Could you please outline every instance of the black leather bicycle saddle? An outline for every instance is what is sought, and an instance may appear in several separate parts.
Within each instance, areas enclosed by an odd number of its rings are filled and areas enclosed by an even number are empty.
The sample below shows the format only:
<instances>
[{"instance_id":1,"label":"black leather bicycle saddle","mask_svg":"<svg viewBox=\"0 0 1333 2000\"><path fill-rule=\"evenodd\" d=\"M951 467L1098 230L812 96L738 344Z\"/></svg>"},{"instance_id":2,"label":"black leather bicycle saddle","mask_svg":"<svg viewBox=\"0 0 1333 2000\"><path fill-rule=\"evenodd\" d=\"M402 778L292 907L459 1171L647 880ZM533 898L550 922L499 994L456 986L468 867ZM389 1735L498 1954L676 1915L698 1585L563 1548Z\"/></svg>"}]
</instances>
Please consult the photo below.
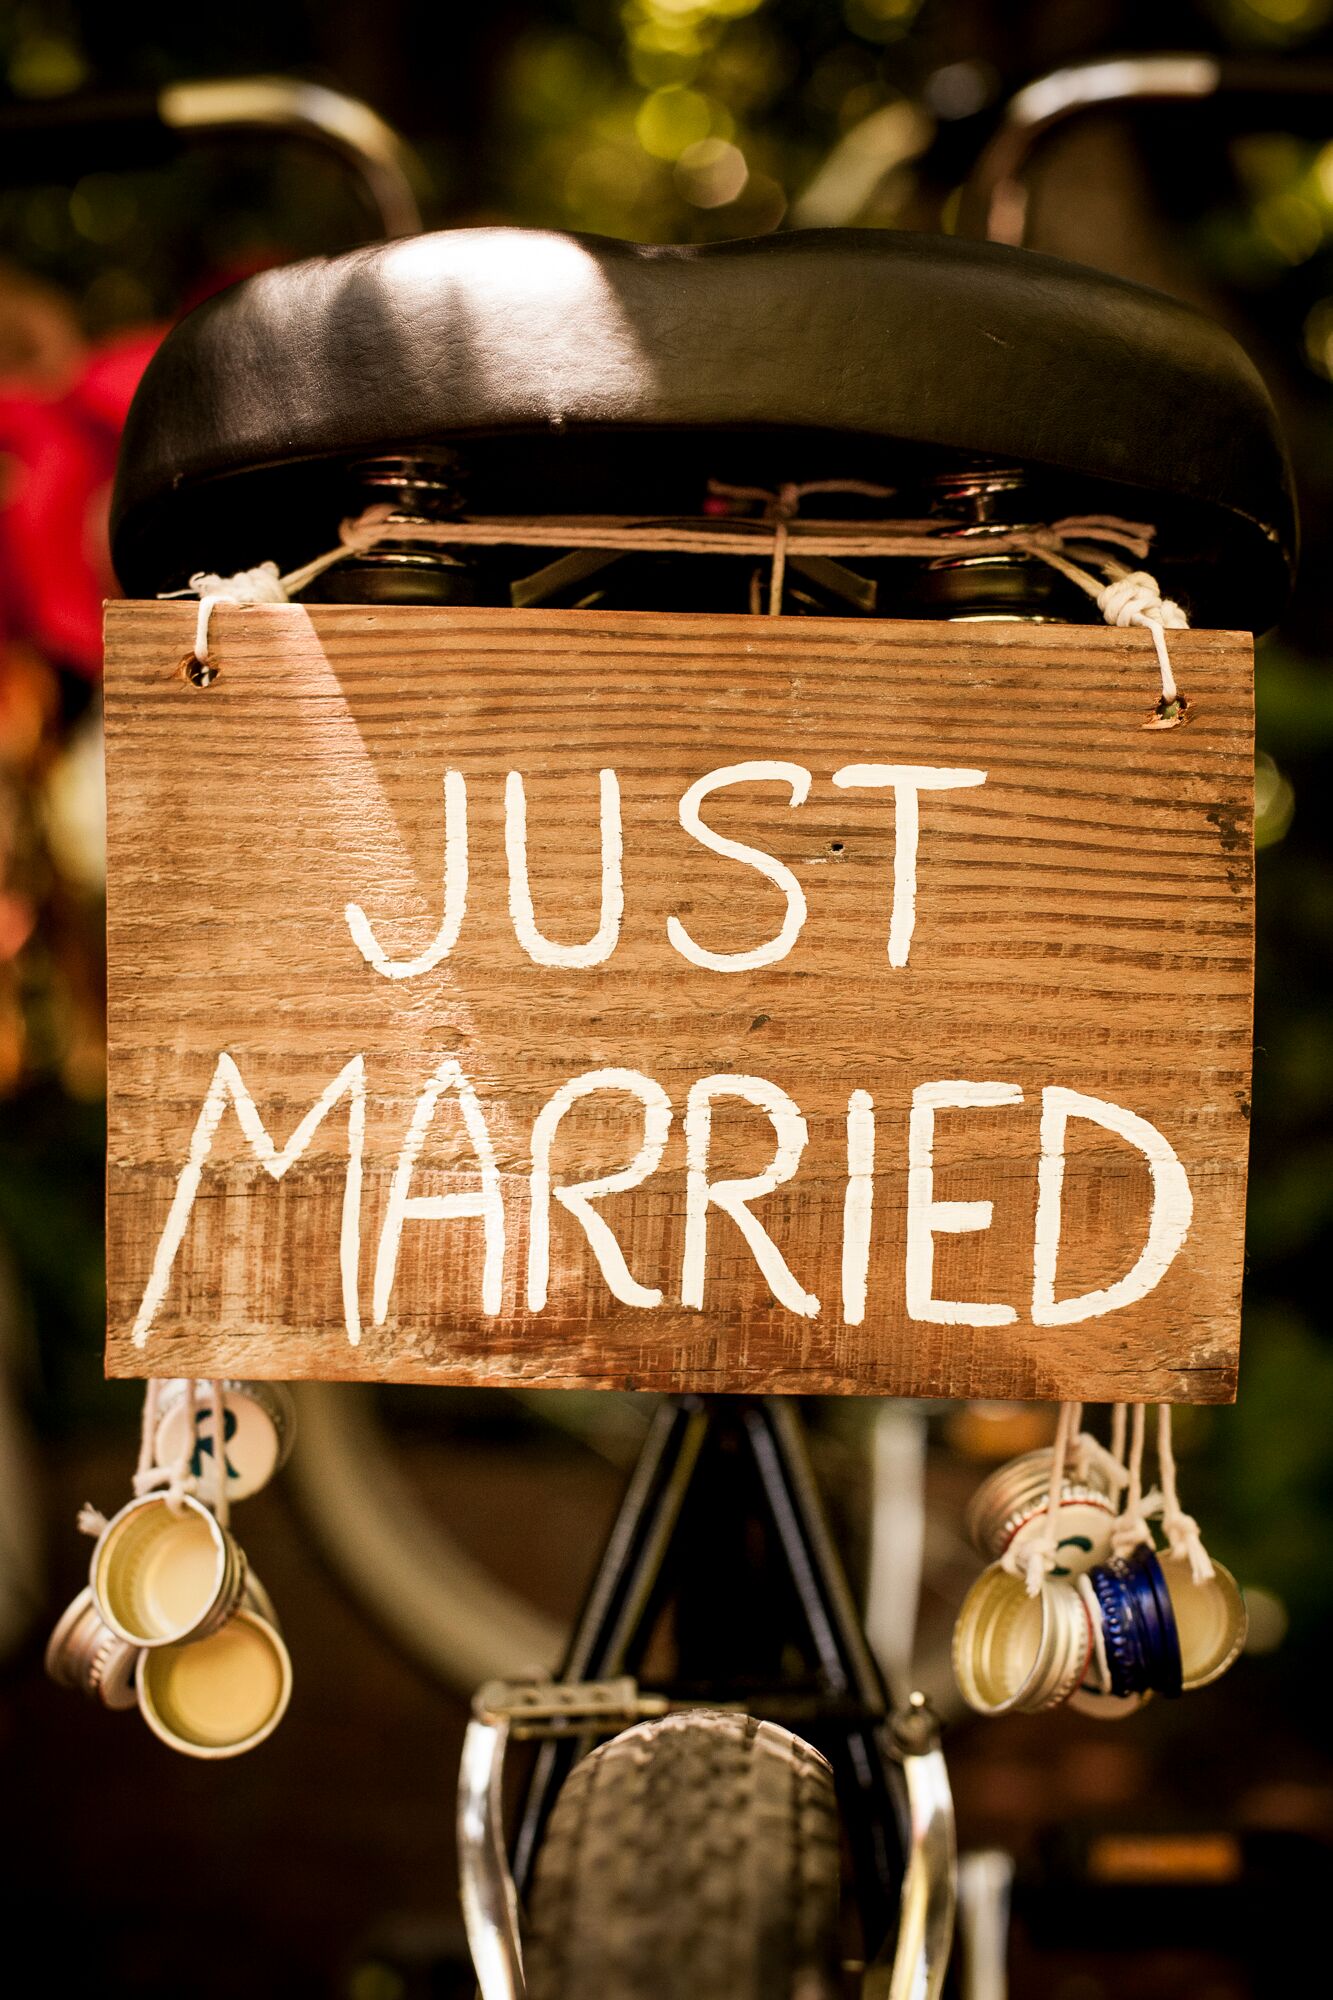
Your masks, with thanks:
<instances>
[{"instance_id":1,"label":"black leather bicycle saddle","mask_svg":"<svg viewBox=\"0 0 1333 2000\"><path fill-rule=\"evenodd\" d=\"M345 499L330 471L367 455L429 441L463 448L475 513L697 511L706 478L899 477L903 467L996 460L1041 468L1117 511L1171 527L1205 577L1200 622L1266 627L1282 603L1295 551L1290 475L1272 404L1254 367L1229 334L1189 307L1108 276L1023 251L917 234L823 230L706 246L654 246L513 229L447 231L263 273L205 303L172 331L148 371L127 423L113 510L114 557L125 589L143 595L179 583L191 570L300 561L328 544Z\"/></svg>"}]
</instances>

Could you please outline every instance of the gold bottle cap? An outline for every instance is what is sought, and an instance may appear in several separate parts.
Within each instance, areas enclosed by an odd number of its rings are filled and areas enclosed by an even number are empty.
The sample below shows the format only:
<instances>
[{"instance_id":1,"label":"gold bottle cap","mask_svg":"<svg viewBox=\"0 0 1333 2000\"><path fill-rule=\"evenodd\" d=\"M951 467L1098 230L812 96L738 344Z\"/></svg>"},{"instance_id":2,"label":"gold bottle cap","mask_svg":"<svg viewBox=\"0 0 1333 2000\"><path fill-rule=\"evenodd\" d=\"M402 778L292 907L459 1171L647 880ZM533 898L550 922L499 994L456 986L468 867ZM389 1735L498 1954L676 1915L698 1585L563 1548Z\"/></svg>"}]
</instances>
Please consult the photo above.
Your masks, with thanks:
<instances>
[{"instance_id":1,"label":"gold bottle cap","mask_svg":"<svg viewBox=\"0 0 1333 2000\"><path fill-rule=\"evenodd\" d=\"M153 1494L133 1500L114 1517L98 1538L90 1564L90 1586L99 1614L113 1632L136 1647L157 1647L202 1637L224 1623L240 1603L245 1581L245 1559L237 1543L200 1502L187 1495L174 1507L163 1494Z\"/></svg>"},{"instance_id":2,"label":"gold bottle cap","mask_svg":"<svg viewBox=\"0 0 1333 2000\"><path fill-rule=\"evenodd\" d=\"M1206 1686L1223 1674L1242 1651L1248 1631L1248 1616L1240 1589L1231 1573L1215 1561L1213 1577L1204 1583L1195 1583L1188 1560L1163 1551L1158 1558L1174 1614L1180 1646L1183 1690L1187 1691Z\"/></svg>"},{"instance_id":3,"label":"gold bottle cap","mask_svg":"<svg viewBox=\"0 0 1333 2000\"><path fill-rule=\"evenodd\" d=\"M289 1703L292 1686L291 1660L281 1636L259 1613L243 1608L220 1630L195 1643L163 1647L141 1653L136 1677L139 1706L148 1726L169 1748L198 1759L217 1760L243 1754L261 1744L277 1727Z\"/></svg>"},{"instance_id":4,"label":"gold bottle cap","mask_svg":"<svg viewBox=\"0 0 1333 2000\"><path fill-rule=\"evenodd\" d=\"M1091 1625L1083 1600L1067 1580L1046 1580L1037 1596L1028 1596L1025 1580L994 1562L971 1586L955 1624L952 1661L958 1686L968 1704L982 1714L1042 1710L1066 1700L1084 1678L1094 1649Z\"/></svg>"},{"instance_id":5,"label":"gold bottle cap","mask_svg":"<svg viewBox=\"0 0 1333 2000\"><path fill-rule=\"evenodd\" d=\"M1043 1510L1050 1492L1054 1454L1051 1446L1022 1454L996 1469L975 1491L966 1514L967 1531L979 1552L993 1561L1000 1556L1019 1525ZM1065 1496L1097 1496L1105 1501L1109 1512L1114 1513L1114 1499L1099 1465L1093 1461L1080 1481L1065 1481Z\"/></svg>"}]
</instances>

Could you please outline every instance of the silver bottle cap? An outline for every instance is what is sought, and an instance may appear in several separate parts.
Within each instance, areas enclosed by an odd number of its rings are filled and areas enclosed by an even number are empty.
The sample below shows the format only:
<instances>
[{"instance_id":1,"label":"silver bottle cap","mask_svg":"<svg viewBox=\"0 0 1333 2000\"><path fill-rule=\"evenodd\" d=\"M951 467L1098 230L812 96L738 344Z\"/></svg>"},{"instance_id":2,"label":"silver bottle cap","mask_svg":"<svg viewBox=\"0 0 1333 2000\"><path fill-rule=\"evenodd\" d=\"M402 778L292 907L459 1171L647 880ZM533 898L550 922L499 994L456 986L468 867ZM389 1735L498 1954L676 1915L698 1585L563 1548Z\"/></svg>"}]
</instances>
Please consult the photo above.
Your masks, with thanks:
<instances>
[{"instance_id":1,"label":"silver bottle cap","mask_svg":"<svg viewBox=\"0 0 1333 2000\"><path fill-rule=\"evenodd\" d=\"M53 1630L44 1655L46 1671L54 1682L82 1693L115 1711L135 1706L134 1673L138 1650L115 1632L103 1621L90 1589L85 1587L64 1611Z\"/></svg>"},{"instance_id":2,"label":"silver bottle cap","mask_svg":"<svg viewBox=\"0 0 1333 2000\"><path fill-rule=\"evenodd\" d=\"M979 1553L996 1561L1019 1535L1030 1536L1049 1500L1054 1454L1050 1446L1018 1456L995 1470L974 1493L966 1514L967 1531ZM1061 1503L1061 1534L1070 1533L1071 1560L1064 1566L1072 1572L1103 1560L1109 1549L1109 1532L1116 1504L1105 1476L1094 1460L1079 1481L1065 1480ZM1065 1506L1078 1507L1077 1523L1070 1515L1068 1530L1062 1513ZM1092 1552L1078 1549L1078 1536L1092 1543Z\"/></svg>"},{"instance_id":3,"label":"silver bottle cap","mask_svg":"<svg viewBox=\"0 0 1333 2000\"><path fill-rule=\"evenodd\" d=\"M221 1383L228 1499L234 1503L260 1491L285 1463L295 1437L295 1402L286 1384L229 1378ZM216 1501L218 1457L213 1437L213 1415L210 1385L201 1379L195 1383L194 1436L190 1437L189 1378L174 1378L161 1384L155 1447L157 1464L171 1467L188 1451L197 1494L205 1500Z\"/></svg>"}]
</instances>

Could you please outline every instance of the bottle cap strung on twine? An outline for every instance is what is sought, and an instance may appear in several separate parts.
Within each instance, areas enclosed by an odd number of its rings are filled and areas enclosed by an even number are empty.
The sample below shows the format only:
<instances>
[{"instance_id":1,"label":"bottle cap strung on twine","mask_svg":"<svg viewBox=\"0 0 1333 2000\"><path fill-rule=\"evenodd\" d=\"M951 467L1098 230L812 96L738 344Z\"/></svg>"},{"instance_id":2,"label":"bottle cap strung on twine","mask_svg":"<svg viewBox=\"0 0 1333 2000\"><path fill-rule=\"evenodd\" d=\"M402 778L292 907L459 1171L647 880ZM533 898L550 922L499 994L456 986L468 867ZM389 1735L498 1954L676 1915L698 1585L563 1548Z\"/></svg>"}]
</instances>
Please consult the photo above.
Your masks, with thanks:
<instances>
[{"instance_id":1,"label":"bottle cap strung on twine","mask_svg":"<svg viewBox=\"0 0 1333 2000\"><path fill-rule=\"evenodd\" d=\"M1111 1534L1112 1552L1123 1561L1139 1546L1155 1547L1155 1541L1147 1518L1148 1506L1156 1500L1156 1494L1144 1495L1142 1481L1146 1431L1145 1407L1140 1404L1129 1410L1129 1446L1126 1467L1125 1500Z\"/></svg>"},{"instance_id":2,"label":"bottle cap strung on twine","mask_svg":"<svg viewBox=\"0 0 1333 2000\"><path fill-rule=\"evenodd\" d=\"M137 1500L160 1492L171 1512L179 1515L199 1484L192 1471L199 1392L203 1390L209 1409L213 1436L224 1437L227 1429L223 1382L212 1380L200 1383L193 1378L149 1378L145 1388L138 1459L132 1481L133 1494ZM158 1462L157 1445L162 1432L163 1403L168 1393L182 1400L186 1422L171 1433L179 1442L178 1452L168 1463ZM80 1509L75 1521L80 1532L96 1539L105 1532L109 1520L89 1502ZM230 1524L229 1482L222 1479L208 1496L213 1511L224 1530Z\"/></svg>"},{"instance_id":3,"label":"bottle cap strung on twine","mask_svg":"<svg viewBox=\"0 0 1333 2000\"><path fill-rule=\"evenodd\" d=\"M1172 1441L1172 1414L1170 1404L1160 1404L1159 1409L1158 1438L1158 1460L1161 1485L1161 1524L1171 1553L1188 1563L1194 1584L1204 1584L1214 1577L1214 1566L1204 1546L1197 1521L1181 1509L1177 1486L1177 1472Z\"/></svg>"},{"instance_id":4,"label":"bottle cap strung on twine","mask_svg":"<svg viewBox=\"0 0 1333 2000\"><path fill-rule=\"evenodd\" d=\"M286 1460L293 1442L295 1410L290 1391L281 1383L227 1379L221 1382L224 1428L219 1442L212 1405L210 1385L181 1378L162 1383L158 1398L154 1453L157 1466L175 1466L187 1458L197 1497L215 1504L219 1479L225 1475L227 1495L233 1504L261 1490Z\"/></svg>"},{"instance_id":5,"label":"bottle cap strung on twine","mask_svg":"<svg viewBox=\"0 0 1333 2000\"><path fill-rule=\"evenodd\" d=\"M1051 1461L1049 1496L1040 1529L1026 1538L1012 1541L1000 1559L1002 1567L1023 1579L1029 1597L1037 1597L1050 1574L1058 1565L1061 1530L1059 1517L1072 1444L1081 1418L1082 1403L1061 1403Z\"/></svg>"}]
</instances>

